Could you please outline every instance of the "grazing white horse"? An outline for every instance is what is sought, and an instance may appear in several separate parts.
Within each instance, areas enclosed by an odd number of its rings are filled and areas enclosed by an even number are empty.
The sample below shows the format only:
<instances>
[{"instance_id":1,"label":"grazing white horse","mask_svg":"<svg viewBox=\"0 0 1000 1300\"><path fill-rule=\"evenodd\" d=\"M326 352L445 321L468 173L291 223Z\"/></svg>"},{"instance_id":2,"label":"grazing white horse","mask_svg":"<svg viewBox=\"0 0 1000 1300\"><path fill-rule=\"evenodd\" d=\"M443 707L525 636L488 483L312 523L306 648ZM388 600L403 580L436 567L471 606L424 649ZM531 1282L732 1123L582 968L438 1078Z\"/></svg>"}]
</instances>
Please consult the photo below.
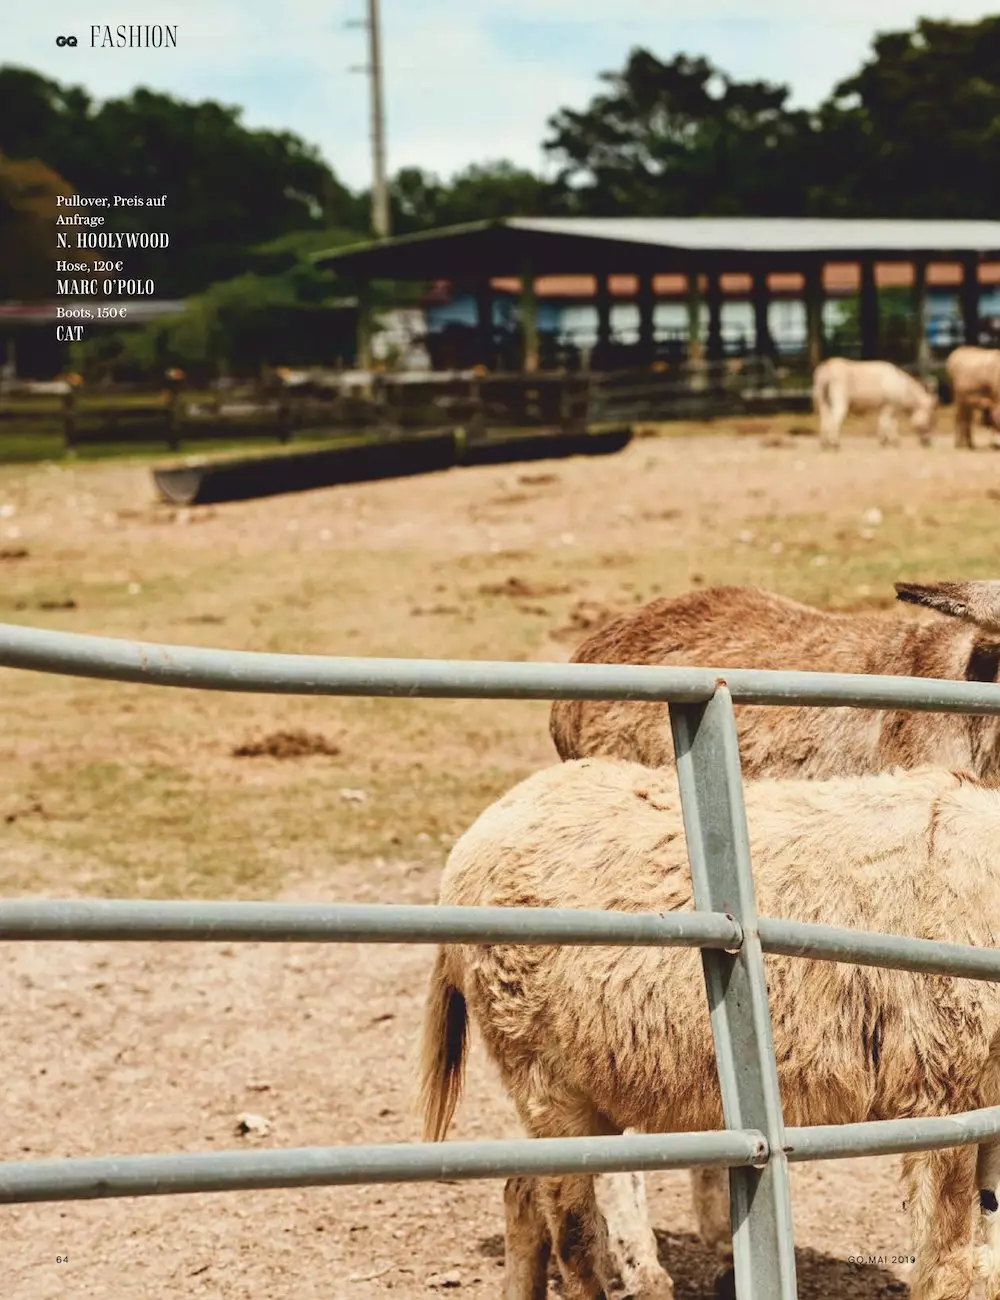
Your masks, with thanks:
<instances>
[{"instance_id":1,"label":"grazing white horse","mask_svg":"<svg viewBox=\"0 0 1000 1300\"><path fill-rule=\"evenodd\" d=\"M879 443L886 445L899 443L898 416L901 411L909 416L911 425L924 445L929 445L937 411L937 396L921 382L891 363L883 361L859 361L831 357L816 368L813 378L813 403L820 422L820 442L823 447L839 447L841 427L848 414L876 414Z\"/></svg>"}]
</instances>

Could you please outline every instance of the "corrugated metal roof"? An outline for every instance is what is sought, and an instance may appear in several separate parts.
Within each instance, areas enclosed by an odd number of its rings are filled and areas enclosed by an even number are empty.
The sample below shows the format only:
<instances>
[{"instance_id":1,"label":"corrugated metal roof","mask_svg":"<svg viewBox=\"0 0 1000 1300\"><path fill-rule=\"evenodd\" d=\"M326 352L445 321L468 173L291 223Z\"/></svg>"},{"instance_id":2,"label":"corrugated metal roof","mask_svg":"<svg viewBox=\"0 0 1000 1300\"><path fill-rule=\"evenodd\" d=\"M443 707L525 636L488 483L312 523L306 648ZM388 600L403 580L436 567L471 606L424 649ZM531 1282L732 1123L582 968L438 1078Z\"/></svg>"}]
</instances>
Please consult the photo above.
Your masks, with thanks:
<instances>
[{"instance_id":1,"label":"corrugated metal roof","mask_svg":"<svg viewBox=\"0 0 1000 1300\"><path fill-rule=\"evenodd\" d=\"M903 261L919 256L938 262L970 255L985 260L1000 260L1000 221L823 219L803 218L509 218L432 230L349 247L342 247L313 255L316 262L362 278L445 279L518 276L529 262L536 275L674 273L704 270L709 258L723 271L801 271L808 259Z\"/></svg>"},{"instance_id":2,"label":"corrugated metal roof","mask_svg":"<svg viewBox=\"0 0 1000 1300\"><path fill-rule=\"evenodd\" d=\"M580 218L510 218L505 224L518 229L558 235L632 242L659 247L701 251L782 252L883 251L905 252L917 249L937 249L955 252L985 252L1000 249L1000 221L708 217L690 218Z\"/></svg>"}]
</instances>

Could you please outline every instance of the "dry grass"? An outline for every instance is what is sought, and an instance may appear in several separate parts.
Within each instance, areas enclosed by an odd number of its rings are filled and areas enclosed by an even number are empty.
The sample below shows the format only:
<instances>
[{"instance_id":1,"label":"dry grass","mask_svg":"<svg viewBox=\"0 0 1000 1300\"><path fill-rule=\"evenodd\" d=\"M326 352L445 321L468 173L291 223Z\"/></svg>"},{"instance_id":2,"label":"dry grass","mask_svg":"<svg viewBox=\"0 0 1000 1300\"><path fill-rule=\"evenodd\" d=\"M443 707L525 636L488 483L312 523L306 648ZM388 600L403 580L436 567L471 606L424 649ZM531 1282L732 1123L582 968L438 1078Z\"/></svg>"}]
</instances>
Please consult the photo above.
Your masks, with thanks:
<instances>
[{"instance_id":1,"label":"dry grass","mask_svg":"<svg viewBox=\"0 0 1000 1300\"><path fill-rule=\"evenodd\" d=\"M1000 513L1000 456L907 446L897 452L849 439L839 455L821 455L813 440L788 435L793 419L710 437L645 438L611 459L476 469L189 512L155 505L146 462L0 470L0 619L122 637L257 650L428 657L560 659L609 612L699 583L757 582L821 604L888 606L894 579L996 574L994 535ZM273 698L126 686L2 670L1 892L431 902L447 845L498 792L553 758L545 703ZM71 1155L413 1140L413 1051L430 953L413 945L274 945L19 944L5 946L6 1160ZM491 1296L499 1286L503 1222L500 1186L487 1181L14 1206L5 1213L4 1293L25 1300L211 1296L215 1300L426 1298L442 1273L458 1269L463 1289ZM795 1218L802 1300L890 1300L904 1289L900 1270L847 1264L851 1252L891 1257L909 1246L891 1159L795 1168ZM667 1242L680 1300L711 1295L712 1262L694 1240L685 1174L649 1176L651 1217ZM511 1105L477 1050L455 1138L500 1137L518 1132ZM234 1119L248 1109L269 1118L271 1136L235 1138Z\"/></svg>"},{"instance_id":2,"label":"dry grass","mask_svg":"<svg viewBox=\"0 0 1000 1300\"><path fill-rule=\"evenodd\" d=\"M821 455L814 440L786 435L802 418L753 422L753 433L640 440L618 457L557 463L529 473L513 465L336 489L198 511L158 506L144 463L0 470L1 618L8 621L159 641L274 651L414 657L561 659L604 616L649 598L700 584L755 582L825 606L889 606L895 578L995 576L1000 460L989 452L957 454L943 435L929 451L910 444L894 452L851 438L839 455ZM121 895L268 895L298 874L328 878L331 896L350 896L337 865L400 857L436 866L450 843L491 798L532 769L552 760L545 703L268 698L123 686L4 671L5 833L3 892L68 890ZM321 734L329 752L241 760L234 751L265 736L296 731Z\"/></svg>"}]
</instances>

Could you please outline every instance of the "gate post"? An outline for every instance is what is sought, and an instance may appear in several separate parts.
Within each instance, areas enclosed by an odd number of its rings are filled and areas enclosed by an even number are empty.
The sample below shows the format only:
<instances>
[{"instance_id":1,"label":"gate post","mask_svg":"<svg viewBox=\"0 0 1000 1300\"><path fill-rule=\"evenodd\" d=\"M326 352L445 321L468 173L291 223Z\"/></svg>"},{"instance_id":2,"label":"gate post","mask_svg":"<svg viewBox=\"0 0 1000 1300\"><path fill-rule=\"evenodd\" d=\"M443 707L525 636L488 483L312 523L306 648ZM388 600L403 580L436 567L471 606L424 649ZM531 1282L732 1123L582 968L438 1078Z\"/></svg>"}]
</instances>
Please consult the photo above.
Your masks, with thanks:
<instances>
[{"instance_id":1,"label":"gate post","mask_svg":"<svg viewBox=\"0 0 1000 1300\"><path fill-rule=\"evenodd\" d=\"M788 1162L784 1151L784 1130L763 958L758 929L737 736L732 700L726 685L720 684L709 703L669 706L696 909L730 913L743 927L744 940L738 953L703 950L702 956L726 1127L758 1129L766 1135L770 1154L765 1167L729 1169L736 1294L739 1300L796 1300L797 1294Z\"/></svg>"}]
</instances>

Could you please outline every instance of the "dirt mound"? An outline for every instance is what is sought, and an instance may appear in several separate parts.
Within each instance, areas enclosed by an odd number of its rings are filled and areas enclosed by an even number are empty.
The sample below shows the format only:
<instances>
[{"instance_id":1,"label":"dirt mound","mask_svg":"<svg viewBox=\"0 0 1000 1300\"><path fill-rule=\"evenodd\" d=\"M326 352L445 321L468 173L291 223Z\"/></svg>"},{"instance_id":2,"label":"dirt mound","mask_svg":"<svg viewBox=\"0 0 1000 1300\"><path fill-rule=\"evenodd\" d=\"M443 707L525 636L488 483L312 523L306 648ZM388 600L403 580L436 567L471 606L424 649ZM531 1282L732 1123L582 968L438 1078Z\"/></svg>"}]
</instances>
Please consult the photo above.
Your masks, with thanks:
<instances>
[{"instance_id":1,"label":"dirt mound","mask_svg":"<svg viewBox=\"0 0 1000 1300\"><path fill-rule=\"evenodd\" d=\"M552 639L558 641L573 641L584 634L593 632L608 623L623 611L618 608L610 607L591 600L582 599L577 601L570 611L569 623L549 633Z\"/></svg>"},{"instance_id":2,"label":"dirt mound","mask_svg":"<svg viewBox=\"0 0 1000 1300\"><path fill-rule=\"evenodd\" d=\"M507 596L513 598L536 598L566 594L573 589L565 585L531 583L517 576L511 576L502 582L481 584L477 589L478 594L488 596Z\"/></svg>"},{"instance_id":3,"label":"dirt mound","mask_svg":"<svg viewBox=\"0 0 1000 1300\"><path fill-rule=\"evenodd\" d=\"M320 755L334 757L341 755L341 747L321 734L298 729L273 731L259 740L246 742L232 749L233 757L265 757L279 759L289 759Z\"/></svg>"}]
</instances>

